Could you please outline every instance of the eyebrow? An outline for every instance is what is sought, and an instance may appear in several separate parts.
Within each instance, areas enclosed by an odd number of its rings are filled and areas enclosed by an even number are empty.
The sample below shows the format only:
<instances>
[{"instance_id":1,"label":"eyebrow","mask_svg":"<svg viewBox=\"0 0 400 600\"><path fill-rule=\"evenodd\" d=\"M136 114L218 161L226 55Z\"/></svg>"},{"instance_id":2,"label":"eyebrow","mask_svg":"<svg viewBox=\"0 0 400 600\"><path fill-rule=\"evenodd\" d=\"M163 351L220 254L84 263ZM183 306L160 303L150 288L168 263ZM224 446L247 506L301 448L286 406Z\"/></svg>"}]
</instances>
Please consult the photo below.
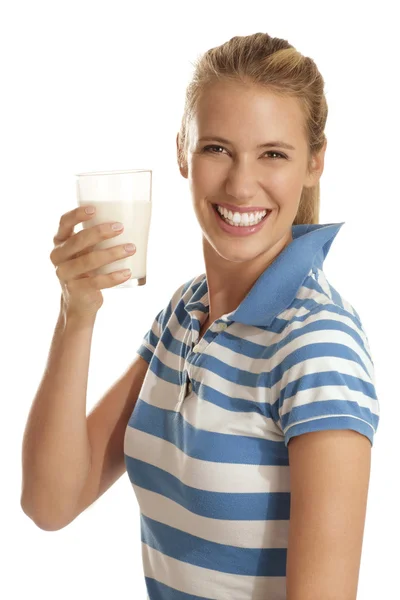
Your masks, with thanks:
<instances>
[{"instance_id":1,"label":"eyebrow","mask_svg":"<svg viewBox=\"0 0 400 600\"><path fill-rule=\"evenodd\" d=\"M296 150L293 146L282 141L273 141L261 144L256 147L260 149L267 147L279 147L290 150ZM226 144L232 144L224 138L220 137L215 137L207 136L199 139L199 142L206 141L217 141Z\"/></svg>"}]
</instances>

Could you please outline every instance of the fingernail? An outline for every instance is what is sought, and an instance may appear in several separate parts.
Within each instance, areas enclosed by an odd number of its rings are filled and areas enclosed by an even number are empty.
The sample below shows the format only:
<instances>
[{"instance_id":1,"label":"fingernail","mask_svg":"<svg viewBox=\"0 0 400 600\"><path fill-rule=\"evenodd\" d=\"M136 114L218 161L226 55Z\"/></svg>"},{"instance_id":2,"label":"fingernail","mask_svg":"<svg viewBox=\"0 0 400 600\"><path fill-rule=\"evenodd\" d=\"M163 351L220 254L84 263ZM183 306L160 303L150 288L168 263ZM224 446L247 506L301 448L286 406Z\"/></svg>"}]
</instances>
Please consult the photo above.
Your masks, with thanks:
<instances>
[{"instance_id":1,"label":"fingernail","mask_svg":"<svg viewBox=\"0 0 400 600\"><path fill-rule=\"evenodd\" d=\"M116 222L112 224L111 227L112 230L116 230L116 231L124 229L123 228L123 224L118 222Z\"/></svg>"},{"instance_id":2,"label":"fingernail","mask_svg":"<svg viewBox=\"0 0 400 600\"><path fill-rule=\"evenodd\" d=\"M86 207L85 210L86 213L89 214L93 214L95 211L95 207Z\"/></svg>"}]
</instances>

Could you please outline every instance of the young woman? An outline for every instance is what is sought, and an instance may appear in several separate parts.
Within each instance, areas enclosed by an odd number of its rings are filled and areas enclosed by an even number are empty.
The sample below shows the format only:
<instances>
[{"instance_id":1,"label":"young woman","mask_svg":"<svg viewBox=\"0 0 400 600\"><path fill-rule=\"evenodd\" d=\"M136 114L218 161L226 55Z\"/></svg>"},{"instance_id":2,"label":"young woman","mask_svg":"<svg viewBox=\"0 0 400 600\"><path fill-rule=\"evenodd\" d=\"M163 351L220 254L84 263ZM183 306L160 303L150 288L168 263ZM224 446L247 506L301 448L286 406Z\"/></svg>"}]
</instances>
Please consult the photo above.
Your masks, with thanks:
<instances>
[{"instance_id":1,"label":"young woman","mask_svg":"<svg viewBox=\"0 0 400 600\"><path fill-rule=\"evenodd\" d=\"M330 285L323 271L324 260L342 224L319 224L319 181L323 171L327 140L324 133L327 116L324 82L314 62L284 40L260 33L233 39L201 56L188 89L177 149L180 173L188 180L195 213L202 231L205 272L178 287L168 304L157 315L129 369L85 419L85 408L90 346L96 314L102 304L101 290L121 282L113 275L93 276L93 269L123 256L123 246L97 252L92 247L104 238L119 235L106 224L74 233L74 226L89 217L80 207L62 216L51 257L62 286L61 308L46 372L33 404L24 437L22 507L41 529L62 529L100 497L126 470L139 503L141 514L143 565L149 600L273 600L356 599L370 472L371 448L380 417L369 343L356 309ZM48 424L44 435L39 425L45 418Z\"/></svg>"}]
</instances>

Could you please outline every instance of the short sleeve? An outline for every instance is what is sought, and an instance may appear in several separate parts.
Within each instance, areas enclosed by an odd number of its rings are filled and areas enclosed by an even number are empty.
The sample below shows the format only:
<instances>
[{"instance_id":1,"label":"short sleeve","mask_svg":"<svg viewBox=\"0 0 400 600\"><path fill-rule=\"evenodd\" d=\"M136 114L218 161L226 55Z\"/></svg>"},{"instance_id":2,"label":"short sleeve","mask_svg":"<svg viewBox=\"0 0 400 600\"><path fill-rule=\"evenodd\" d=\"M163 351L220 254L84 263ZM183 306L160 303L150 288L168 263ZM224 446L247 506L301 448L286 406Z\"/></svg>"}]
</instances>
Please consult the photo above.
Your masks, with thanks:
<instances>
[{"instance_id":1,"label":"short sleeve","mask_svg":"<svg viewBox=\"0 0 400 600\"><path fill-rule=\"evenodd\" d=\"M307 325L301 325L291 329L287 342L282 349L284 353L283 359L279 366L280 375L278 407L279 417L279 425L284 435L286 447L290 438L304 433L321 430L350 429L368 437L372 447L379 420L379 404L376 393L374 368L367 337L359 319L353 315L329 313L325 310L307 319Z\"/></svg>"},{"instance_id":2,"label":"short sleeve","mask_svg":"<svg viewBox=\"0 0 400 600\"><path fill-rule=\"evenodd\" d=\"M166 316L168 313L168 306L159 312L156 316L151 327L148 331L144 337L140 346L136 352L149 363L150 362L165 326Z\"/></svg>"},{"instance_id":3,"label":"short sleeve","mask_svg":"<svg viewBox=\"0 0 400 600\"><path fill-rule=\"evenodd\" d=\"M171 299L166 307L159 311L154 320L151 327L145 335L139 348L138 348L137 353L149 363L151 360L157 346L167 326L170 319L188 286L187 282L178 288L174 293Z\"/></svg>"}]
</instances>

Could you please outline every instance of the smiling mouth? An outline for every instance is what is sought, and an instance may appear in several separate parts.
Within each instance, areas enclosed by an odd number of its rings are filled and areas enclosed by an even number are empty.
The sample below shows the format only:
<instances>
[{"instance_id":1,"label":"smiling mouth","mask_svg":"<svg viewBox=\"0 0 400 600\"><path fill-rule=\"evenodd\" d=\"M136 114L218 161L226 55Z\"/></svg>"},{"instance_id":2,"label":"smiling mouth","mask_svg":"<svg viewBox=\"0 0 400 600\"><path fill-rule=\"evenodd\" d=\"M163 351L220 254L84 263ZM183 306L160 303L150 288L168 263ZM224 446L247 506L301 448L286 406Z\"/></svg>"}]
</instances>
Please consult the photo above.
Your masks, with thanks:
<instances>
[{"instance_id":1,"label":"smiling mouth","mask_svg":"<svg viewBox=\"0 0 400 600\"><path fill-rule=\"evenodd\" d=\"M218 206L222 206L217 204L212 204L213 209L221 220L225 222L227 222L218 210ZM272 210L268 209L263 209L267 211L266 213L258 223L258 224L265 220L268 216ZM248 226L256 226L252 223L249 223ZM252 211L255 212L260 212L258 211ZM249 211L249 215L251 211ZM243 213L238 213L241 214Z\"/></svg>"},{"instance_id":2,"label":"smiling mouth","mask_svg":"<svg viewBox=\"0 0 400 600\"><path fill-rule=\"evenodd\" d=\"M216 211L219 205L222 208L232 212L234 215L236 211L240 214L246 213L250 214L251 213L261 212L265 210L269 212L273 210L266 207L244 207L240 208L238 207L234 207L226 206L222 205L224 204L212 203L212 205Z\"/></svg>"}]
</instances>

